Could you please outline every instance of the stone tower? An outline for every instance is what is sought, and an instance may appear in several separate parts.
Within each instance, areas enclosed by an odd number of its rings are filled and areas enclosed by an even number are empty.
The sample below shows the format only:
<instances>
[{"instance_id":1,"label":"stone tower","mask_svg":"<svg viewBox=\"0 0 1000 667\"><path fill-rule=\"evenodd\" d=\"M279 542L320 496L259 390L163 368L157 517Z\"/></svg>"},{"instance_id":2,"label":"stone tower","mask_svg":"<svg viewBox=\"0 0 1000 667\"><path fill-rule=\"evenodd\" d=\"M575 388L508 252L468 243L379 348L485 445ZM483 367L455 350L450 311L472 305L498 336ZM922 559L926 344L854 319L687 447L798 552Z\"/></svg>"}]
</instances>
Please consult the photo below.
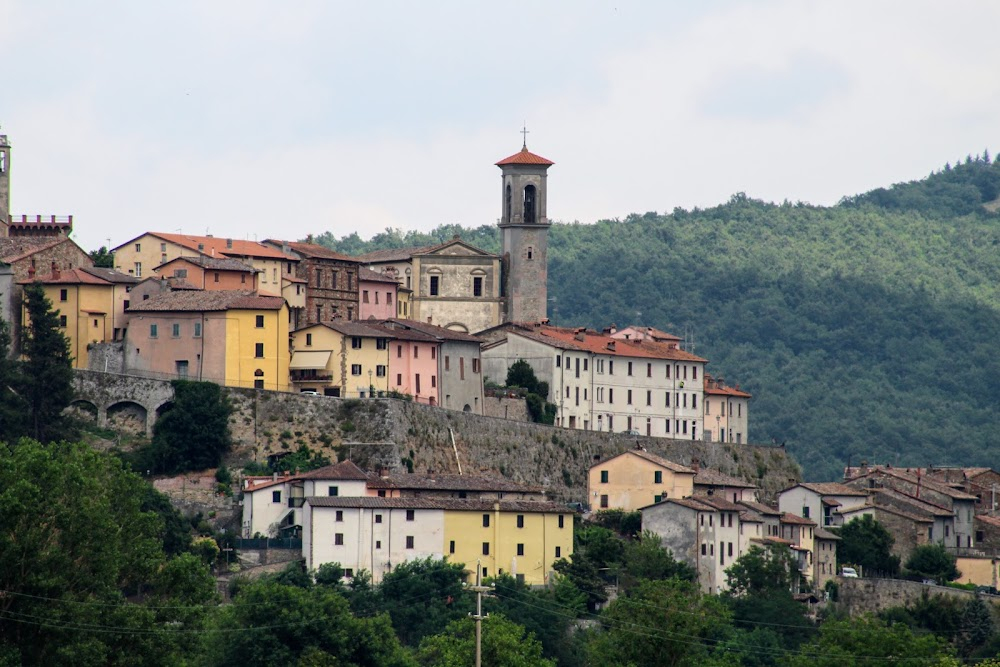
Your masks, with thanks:
<instances>
[{"instance_id":1,"label":"stone tower","mask_svg":"<svg viewBox=\"0 0 1000 667\"><path fill-rule=\"evenodd\" d=\"M505 321L524 322L539 322L547 317L547 239L550 223L547 217L547 170L554 162L528 151L525 143L521 151L496 163L502 170L502 216L500 220L504 295L506 306Z\"/></svg>"},{"instance_id":2,"label":"stone tower","mask_svg":"<svg viewBox=\"0 0 1000 667\"><path fill-rule=\"evenodd\" d=\"M0 237L6 237L8 234L8 228L10 221L10 146L6 135L0 133Z\"/></svg>"}]
</instances>

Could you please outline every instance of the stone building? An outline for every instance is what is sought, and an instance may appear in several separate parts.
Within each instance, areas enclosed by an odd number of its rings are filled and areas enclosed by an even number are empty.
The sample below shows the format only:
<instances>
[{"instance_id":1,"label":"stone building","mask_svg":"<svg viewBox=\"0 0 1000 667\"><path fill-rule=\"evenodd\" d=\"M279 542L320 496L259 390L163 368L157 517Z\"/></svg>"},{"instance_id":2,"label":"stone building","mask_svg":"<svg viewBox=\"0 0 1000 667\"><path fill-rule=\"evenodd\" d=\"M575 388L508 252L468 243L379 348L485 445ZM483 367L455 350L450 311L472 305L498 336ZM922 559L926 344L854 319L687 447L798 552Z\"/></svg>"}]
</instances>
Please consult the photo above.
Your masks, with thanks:
<instances>
[{"instance_id":1,"label":"stone building","mask_svg":"<svg viewBox=\"0 0 1000 667\"><path fill-rule=\"evenodd\" d=\"M503 310L500 258L464 242L457 237L450 241L432 246L371 252L356 258L374 271L396 279L401 287L412 291L409 297L409 318L466 333L477 332L494 326L502 322Z\"/></svg>"},{"instance_id":2,"label":"stone building","mask_svg":"<svg viewBox=\"0 0 1000 667\"><path fill-rule=\"evenodd\" d=\"M293 323L293 329L339 318L351 320L360 318L359 293L359 261L317 244L304 242L289 242L269 238L265 243L297 258L293 276L305 282L305 303L303 315Z\"/></svg>"},{"instance_id":3,"label":"stone building","mask_svg":"<svg viewBox=\"0 0 1000 667\"><path fill-rule=\"evenodd\" d=\"M502 256L504 268L503 279L506 310L504 321L523 322L540 322L547 317L547 237L550 225L547 215L547 170L554 162L528 151L525 142L521 151L495 163L501 169L502 187L502 214L500 221Z\"/></svg>"}]
</instances>

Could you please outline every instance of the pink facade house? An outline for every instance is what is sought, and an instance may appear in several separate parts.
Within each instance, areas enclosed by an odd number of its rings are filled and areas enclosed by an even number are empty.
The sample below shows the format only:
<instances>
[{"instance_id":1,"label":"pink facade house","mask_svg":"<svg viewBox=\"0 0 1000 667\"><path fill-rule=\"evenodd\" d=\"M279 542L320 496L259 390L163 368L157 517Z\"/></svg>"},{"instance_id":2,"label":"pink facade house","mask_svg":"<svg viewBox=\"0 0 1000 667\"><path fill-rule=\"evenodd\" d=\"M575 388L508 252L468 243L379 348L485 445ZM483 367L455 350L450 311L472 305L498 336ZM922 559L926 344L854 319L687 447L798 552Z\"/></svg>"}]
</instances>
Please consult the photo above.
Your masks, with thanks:
<instances>
[{"instance_id":1,"label":"pink facade house","mask_svg":"<svg viewBox=\"0 0 1000 667\"><path fill-rule=\"evenodd\" d=\"M399 284L395 279L364 267L359 267L358 275L359 285L359 320L375 319L380 320L397 317L397 300Z\"/></svg>"},{"instance_id":2,"label":"pink facade house","mask_svg":"<svg viewBox=\"0 0 1000 667\"><path fill-rule=\"evenodd\" d=\"M440 405L439 383L437 377L440 342L434 337L421 332L405 329L386 329L387 333L394 339L390 342L389 367L389 386L391 390L410 395L419 403L434 405Z\"/></svg>"},{"instance_id":3,"label":"pink facade house","mask_svg":"<svg viewBox=\"0 0 1000 667\"><path fill-rule=\"evenodd\" d=\"M249 264L236 259L202 256L183 256L168 261L158 266L153 270L162 278L182 280L198 289L209 290L257 290L257 270Z\"/></svg>"}]
</instances>

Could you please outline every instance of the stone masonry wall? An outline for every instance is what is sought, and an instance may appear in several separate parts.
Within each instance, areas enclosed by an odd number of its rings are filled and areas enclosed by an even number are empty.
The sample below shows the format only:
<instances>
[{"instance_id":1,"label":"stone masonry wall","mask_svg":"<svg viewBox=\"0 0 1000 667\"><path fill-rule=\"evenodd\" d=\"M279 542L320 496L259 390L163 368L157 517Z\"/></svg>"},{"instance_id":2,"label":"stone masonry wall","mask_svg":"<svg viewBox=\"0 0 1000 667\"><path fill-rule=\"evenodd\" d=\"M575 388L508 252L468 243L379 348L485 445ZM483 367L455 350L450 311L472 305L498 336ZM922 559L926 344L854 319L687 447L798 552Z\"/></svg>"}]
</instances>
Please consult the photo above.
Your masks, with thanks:
<instances>
[{"instance_id":1,"label":"stone masonry wall","mask_svg":"<svg viewBox=\"0 0 1000 667\"><path fill-rule=\"evenodd\" d=\"M867 612L876 613L892 607L912 605L920 600L924 595L933 596L942 596L967 600L975 596L973 591L928 585L913 581L889 579L873 579L863 578L851 579L839 578L838 608L853 617ZM985 600L995 605L1000 604L1000 599L993 596L984 596Z\"/></svg>"},{"instance_id":2,"label":"stone masonry wall","mask_svg":"<svg viewBox=\"0 0 1000 667\"><path fill-rule=\"evenodd\" d=\"M491 417L521 421L529 421L529 414L527 409L526 400L519 398L504 398L500 397L486 396L484 399L484 414Z\"/></svg>"}]
</instances>

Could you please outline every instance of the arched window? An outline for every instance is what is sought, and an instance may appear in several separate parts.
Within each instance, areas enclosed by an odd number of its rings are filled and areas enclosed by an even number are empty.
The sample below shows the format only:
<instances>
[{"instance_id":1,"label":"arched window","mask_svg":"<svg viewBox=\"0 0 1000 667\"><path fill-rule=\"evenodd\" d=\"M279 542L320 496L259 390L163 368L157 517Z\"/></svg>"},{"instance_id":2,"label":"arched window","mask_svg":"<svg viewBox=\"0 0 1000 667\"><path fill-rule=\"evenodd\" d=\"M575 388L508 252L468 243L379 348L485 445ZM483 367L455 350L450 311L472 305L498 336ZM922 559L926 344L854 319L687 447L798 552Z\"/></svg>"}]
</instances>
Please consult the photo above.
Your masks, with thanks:
<instances>
[{"instance_id":1,"label":"arched window","mask_svg":"<svg viewBox=\"0 0 1000 667\"><path fill-rule=\"evenodd\" d=\"M523 209L524 221L526 223L532 223L536 222L536 214L535 210L536 204L536 189L534 185L527 185L524 189Z\"/></svg>"}]
</instances>

